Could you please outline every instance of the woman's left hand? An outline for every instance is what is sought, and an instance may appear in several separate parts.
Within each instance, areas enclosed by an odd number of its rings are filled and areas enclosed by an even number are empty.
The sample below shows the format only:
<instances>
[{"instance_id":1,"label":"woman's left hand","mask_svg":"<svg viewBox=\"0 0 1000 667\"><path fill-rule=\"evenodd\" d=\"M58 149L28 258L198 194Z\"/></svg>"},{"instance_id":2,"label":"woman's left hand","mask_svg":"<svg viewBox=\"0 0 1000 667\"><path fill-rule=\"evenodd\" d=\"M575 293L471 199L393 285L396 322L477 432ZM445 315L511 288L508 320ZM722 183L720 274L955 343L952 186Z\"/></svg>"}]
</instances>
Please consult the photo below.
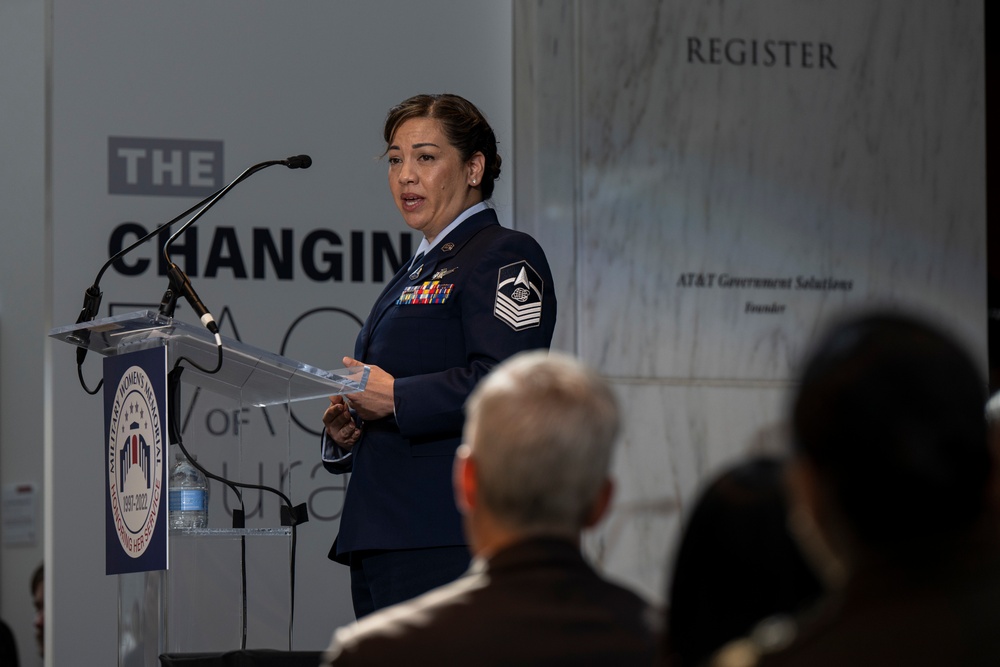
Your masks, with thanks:
<instances>
[{"instance_id":1,"label":"woman's left hand","mask_svg":"<svg viewBox=\"0 0 1000 667\"><path fill-rule=\"evenodd\" d=\"M389 416L394 414L394 377L375 365L368 365L370 370L368 380L364 392L353 394L347 396L353 409L364 421L370 421ZM349 357L343 357L343 363L345 367L365 365L363 363Z\"/></svg>"}]
</instances>

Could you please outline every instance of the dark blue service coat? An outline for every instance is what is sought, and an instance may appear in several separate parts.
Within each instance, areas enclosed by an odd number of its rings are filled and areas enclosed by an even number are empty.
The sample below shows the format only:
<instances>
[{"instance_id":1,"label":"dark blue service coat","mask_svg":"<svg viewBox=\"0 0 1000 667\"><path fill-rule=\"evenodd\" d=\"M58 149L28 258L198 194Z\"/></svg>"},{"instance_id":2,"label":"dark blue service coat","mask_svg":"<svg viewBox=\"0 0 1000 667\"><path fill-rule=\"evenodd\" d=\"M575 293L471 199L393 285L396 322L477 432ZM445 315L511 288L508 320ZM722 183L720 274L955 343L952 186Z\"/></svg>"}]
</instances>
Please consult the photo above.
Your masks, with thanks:
<instances>
[{"instance_id":1,"label":"dark blue service coat","mask_svg":"<svg viewBox=\"0 0 1000 667\"><path fill-rule=\"evenodd\" d=\"M350 552L374 549L408 549L466 544L450 480L454 454L461 440L465 401L478 381L498 362L521 351L550 347L556 316L556 300L549 266L540 245L527 234L501 227L492 208L467 218L413 267L406 265L398 271L377 300L358 337L354 353L357 360L380 367L394 377L395 416L363 423L361 438L350 452L343 452L323 435L324 466L333 473L351 472L339 532L329 557L347 563Z\"/></svg>"}]
</instances>

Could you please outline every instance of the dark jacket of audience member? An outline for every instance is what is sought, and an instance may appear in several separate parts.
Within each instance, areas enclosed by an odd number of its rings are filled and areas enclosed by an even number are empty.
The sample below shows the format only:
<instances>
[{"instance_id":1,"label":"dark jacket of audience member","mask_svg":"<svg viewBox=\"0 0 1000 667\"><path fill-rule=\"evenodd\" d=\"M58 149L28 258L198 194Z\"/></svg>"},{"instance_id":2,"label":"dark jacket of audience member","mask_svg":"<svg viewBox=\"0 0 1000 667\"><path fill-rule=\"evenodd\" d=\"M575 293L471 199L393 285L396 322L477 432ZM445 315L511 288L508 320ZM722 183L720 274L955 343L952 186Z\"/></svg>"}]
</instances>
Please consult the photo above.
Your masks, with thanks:
<instances>
[{"instance_id":1,"label":"dark jacket of audience member","mask_svg":"<svg viewBox=\"0 0 1000 667\"><path fill-rule=\"evenodd\" d=\"M468 573L459 579L416 598L379 611L335 632L323 664L334 667L410 664L490 667L525 666L650 666L655 654L655 634L648 605L637 594L601 577L580 553L580 532L597 523L608 509L613 489L609 470L620 421L618 405L608 383L575 359L560 353L533 352L516 355L498 365L476 388L469 400L463 442L455 458L454 486L466 536L475 559Z\"/></svg>"},{"instance_id":2,"label":"dark jacket of audience member","mask_svg":"<svg viewBox=\"0 0 1000 667\"><path fill-rule=\"evenodd\" d=\"M19 663L16 641L10 628L4 621L0 620L0 665L7 667L18 667Z\"/></svg>"},{"instance_id":3,"label":"dark jacket of audience member","mask_svg":"<svg viewBox=\"0 0 1000 667\"><path fill-rule=\"evenodd\" d=\"M664 646L667 664L678 667L694 667L702 664L723 645L748 633L760 621L770 616L793 613L816 601L822 593L822 585L805 560L787 528L788 509L781 460L769 457L757 457L728 468L707 485L699 495L685 524L670 580L667 629Z\"/></svg>"}]
</instances>

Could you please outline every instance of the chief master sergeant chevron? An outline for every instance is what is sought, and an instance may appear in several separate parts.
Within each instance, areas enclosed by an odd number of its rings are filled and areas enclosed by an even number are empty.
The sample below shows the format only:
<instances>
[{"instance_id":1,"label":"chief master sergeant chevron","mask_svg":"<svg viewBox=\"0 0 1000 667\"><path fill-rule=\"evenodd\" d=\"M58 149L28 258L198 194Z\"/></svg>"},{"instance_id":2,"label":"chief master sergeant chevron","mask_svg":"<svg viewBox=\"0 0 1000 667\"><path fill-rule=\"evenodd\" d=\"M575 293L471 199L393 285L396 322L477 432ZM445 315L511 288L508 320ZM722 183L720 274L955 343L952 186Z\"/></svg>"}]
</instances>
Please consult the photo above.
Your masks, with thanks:
<instances>
[{"instance_id":1,"label":"chief master sergeant chevron","mask_svg":"<svg viewBox=\"0 0 1000 667\"><path fill-rule=\"evenodd\" d=\"M458 95L417 95L390 109L384 126L390 190L406 224L424 235L413 260L401 267L378 298L357 339L353 358L344 357L344 365L363 363L372 368L365 392L333 399L323 416L322 460L331 473L351 473L338 534L329 558L350 566L353 605L358 618L454 580L467 569L470 557L451 486L451 464L464 426L464 403L478 382L499 362L522 351L549 347L555 326L556 302L549 265L541 248L529 235L502 227L488 203L501 165L494 133L478 108Z\"/></svg>"}]
</instances>

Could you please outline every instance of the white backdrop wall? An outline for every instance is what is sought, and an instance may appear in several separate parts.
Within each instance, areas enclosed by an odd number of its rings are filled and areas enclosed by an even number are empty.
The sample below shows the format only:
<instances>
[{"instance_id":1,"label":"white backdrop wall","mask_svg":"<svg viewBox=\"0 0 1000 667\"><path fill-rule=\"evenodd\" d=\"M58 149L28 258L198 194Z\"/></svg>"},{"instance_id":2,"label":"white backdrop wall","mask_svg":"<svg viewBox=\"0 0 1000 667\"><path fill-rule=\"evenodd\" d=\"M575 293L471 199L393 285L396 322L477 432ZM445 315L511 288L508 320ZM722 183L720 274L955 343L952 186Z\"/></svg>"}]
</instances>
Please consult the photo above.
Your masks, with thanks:
<instances>
[{"instance_id":1,"label":"white backdrop wall","mask_svg":"<svg viewBox=\"0 0 1000 667\"><path fill-rule=\"evenodd\" d=\"M21 665L39 665L32 626L34 612L28 583L35 567L43 560L44 526L42 495L44 487L43 448L49 432L46 405L46 344L44 334L50 321L47 288L50 284L49 229L46 223L46 122L45 105L46 61L46 4L38 0L12 0L0 2L0 151L14 159L0 161L0 266L5 267L0 273L0 485L4 490L32 483L35 487L35 539L12 545L0 541L0 615L12 628L19 646ZM8 518L0 506L0 519Z\"/></svg>"}]
</instances>

